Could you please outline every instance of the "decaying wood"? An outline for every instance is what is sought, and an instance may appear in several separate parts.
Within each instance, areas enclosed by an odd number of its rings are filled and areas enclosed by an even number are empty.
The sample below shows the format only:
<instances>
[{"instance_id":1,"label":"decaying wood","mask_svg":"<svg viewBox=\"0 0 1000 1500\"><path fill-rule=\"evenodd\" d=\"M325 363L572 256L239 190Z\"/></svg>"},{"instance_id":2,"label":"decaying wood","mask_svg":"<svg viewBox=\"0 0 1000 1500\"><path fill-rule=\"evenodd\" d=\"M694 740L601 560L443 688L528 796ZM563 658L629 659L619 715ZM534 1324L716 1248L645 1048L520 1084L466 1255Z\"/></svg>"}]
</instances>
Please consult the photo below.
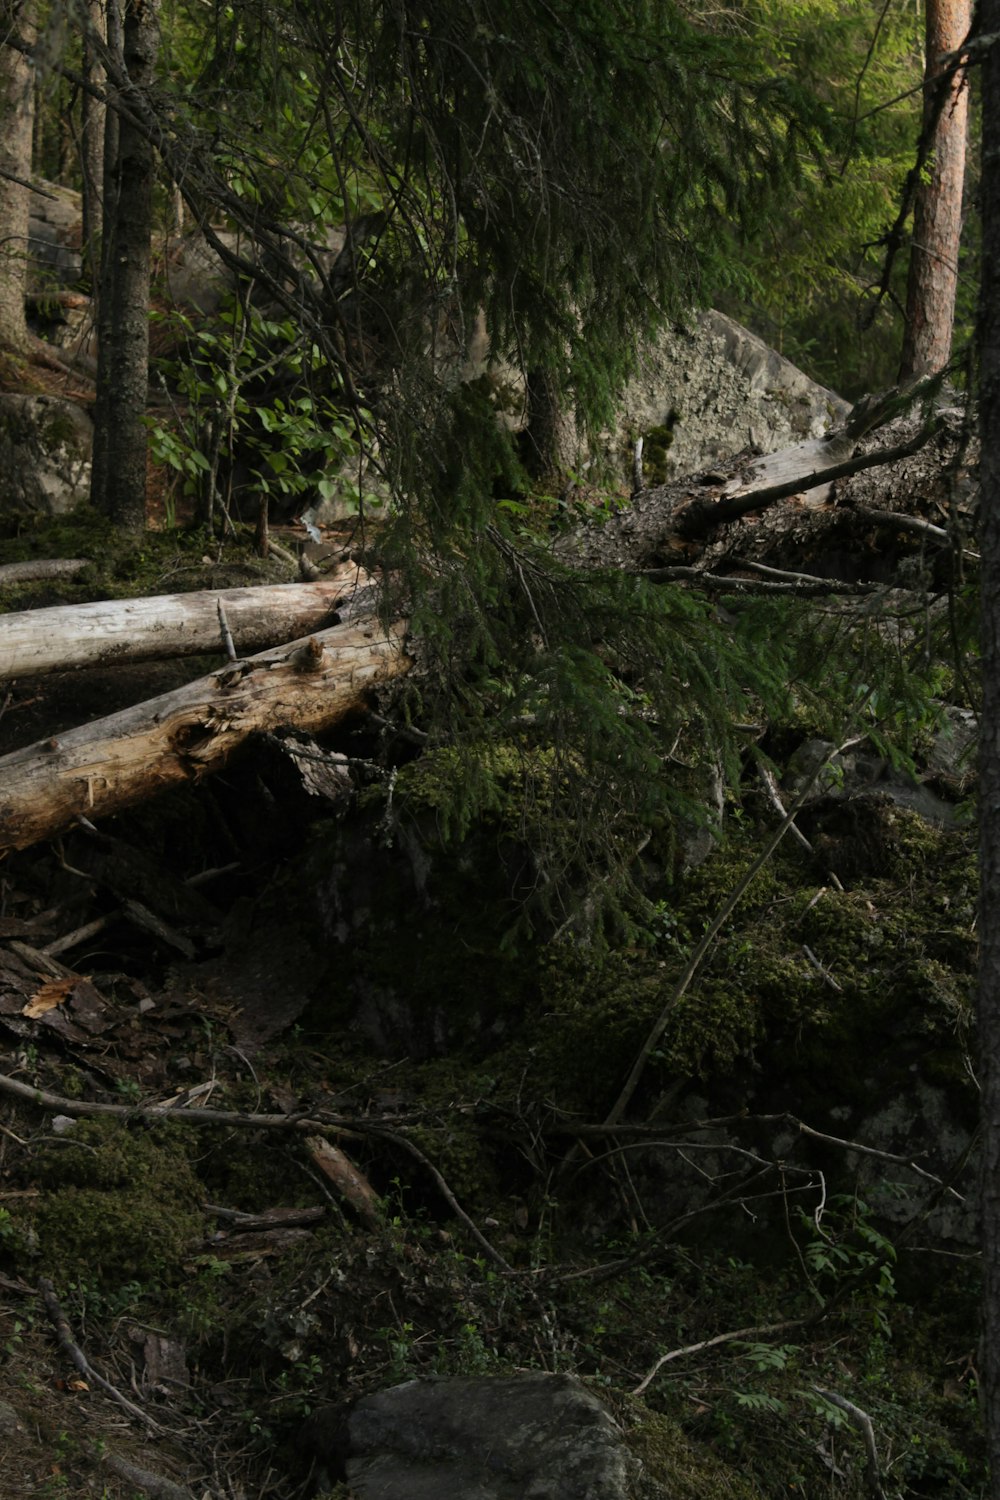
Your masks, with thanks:
<instances>
[{"instance_id":1,"label":"decaying wood","mask_svg":"<svg viewBox=\"0 0 1000 1500\"><path fill-rule=\"evenodd\" d=\"M218 768L247 736L289 725L306 734L329 728L364 703L371 683L406 670L403 622L386 632L374 622L370 591L349 595L359 576L354 563L340 580L85 606L0 618L0 675L17 676L62 667L220 648L231 631L234 651L286 631L302 609L326 618L336 602L341 624L280 649L233 663L183 689L0 759L0 854L51 836L78 819L95 819ZM709 588L821 594L839 590L862 594L894 581L894 543L871 544L873 528L907 538L906 544L975 560L962 535L971 506L960 498L974 465L964 412L938 405L931 418L913 406L936 392L921 388L860 404L837 431L771 455L737 457L728 465L637 494L621 513L560 538L555 553L568 566L613 568Z\"/></svg>"},{"instance_id":2,"label":"decaying wood","mask_svg":"<svg viewBox=\"0 0 1000 1500\"><path fill-rule=\"evenodd\" d=\"M376 1229L381 1225L380 1200L363 1174L344 1152L321 1136L310 1136L305 1139L305 1145L314 1164L334 1186L340 1195L353 1209L366 1227Z\"/></svg>"},{"instance_id":3,"label":"decaying wood","mask_svg":"<svg viewBox=\"0 0 1000 1500\"><path fill-rule=\"evenodd\" d=\"M92 566L89 559L35 559L29 561L0 565L0 586L49 579L60 578L64 579L78 576Z\"/></svg>"},{"instance_id":4,"label":"decaying wood","mask_svg":"<svg viewBox=\"0 0 1000 1500\"><path fill-rule=\"evenodd\" d=\"M0 854L57 834L78 819L98 819L175 785L198 779L221 766L250 735L292 725L307 732L322 732L363 706L375 682L405 672L410 662L404 651L405 621L386 631L374 618L339 626L225 667L179 689L52 739L42 741L0 759Z\"/></svg>"},{"instance_id":5,"label":"decaying wood","mask_svg":"<svg viewBox=\"0 0 1000 1500\"><path fill-rule=\"evenodd\" d=\"M899 512L938 522L938 536L927 525L908 528L945 547L953 545L953 494L974 466L974 454L963 457L968 438L963 410L938 408L930 419L906 409L906 397L890 397L872 409L856 408L845 424L822 439L813 439L772 455L738 455L728 464L642 491L616 516L570 533L557 544L557 551L570 566L611 567L647 575L655 581L697 581L698 574L744 569L752 562L796 571L798 591L811 592L813 584L842 577L831 560L835 551L873 552L857 540L871 531L870 510L883 510L887 528L900 529ZM804 567L823 578L803 578ZM857 575L842 580L856 585ZM781 584L777 573L769 587Z\"/></svg>"},{"instance_id":6,"label":"decaying wood","mask_svg":"<svg viewBox=\"0 0 1000 1500\"><path fill-rule=\"evenodd\" d=\"M298 583L103 601L0 615L0 681L76 668L102 666L192 654L223 653L226 649L223 619L238 652L245 653L302 637L336 623L336 605L358 581L358 570L351 564L346 575L311 583Z\"/></svg>"}]
</instances>

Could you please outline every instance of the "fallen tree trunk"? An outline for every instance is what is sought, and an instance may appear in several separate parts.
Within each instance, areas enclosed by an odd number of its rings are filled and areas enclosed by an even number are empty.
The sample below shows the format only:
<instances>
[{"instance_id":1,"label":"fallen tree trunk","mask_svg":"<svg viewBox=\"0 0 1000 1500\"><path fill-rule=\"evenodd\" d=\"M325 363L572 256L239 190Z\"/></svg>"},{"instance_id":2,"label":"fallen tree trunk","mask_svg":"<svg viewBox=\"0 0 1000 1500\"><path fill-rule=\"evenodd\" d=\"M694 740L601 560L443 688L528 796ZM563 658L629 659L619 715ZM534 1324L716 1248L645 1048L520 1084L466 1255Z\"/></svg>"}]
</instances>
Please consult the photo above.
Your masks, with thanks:
<instances>
[{"instance_id":1,"label":"fallen tree trunk","mask_svg":"<svg viewBox=\"0 0 1000 1500\"><path fill-rule=\"evenodd\" d=\"M619 568L658 581L681 581L731 591L747 588L813 593L864 592L885 581L876 575L845 577L845 538L853 556L872 528L914 528L921 545L929 540L950 559L960 519L950 509L949 529L900 512L902 506L943 514L951 504L965 439L961 413L939 414L932 428L920 420L892 424L881 444L854 414L839 432L765 458L735 459L729 474L710 471L636 496L629 508L601 525L587 526L561 539L556 548L564 563L577 567ZM0 853L53 835L79 818L104 816L170 786L217 769L247 736L288 724L308 733L325 730L363 703L372 682L407 670L403 621L386 633L375 621L367 591L340 611L354 622L228 666L182 689L0 759ZM158 655L157 609L164 601L146 600L149 611L139 649ZM216 595L212 595L205 627L213 636L218 629ZM860 552L880 556L882 550L862 545ZM806 562L811 572L787 571ZM138 615L130 631L138 637Z\"/></svg>"},{"instance_id":2,"label":"fallen tree trunk","mask_svg":"<svg viewBox=\"0 0 1000 1500\"><path fill-rule=\"evenodd\" d=\"M228 627L234 647L242 654L301 637L334 623L336 605L357 578L357 569L351 566L348 578L151 597L112 600L27 611L0 616L0 680L9 680L69 669L113 665L159 658L227 651L224 626Z\"/></svg>"},{"instance_id":3,"label":"fallen tree trunk","mask_svg":"<svg viewBox=\"0 0 1000 1500\"><path fill-rule=\"evenodd\" d=\"M856 407L843 426L826 435L769 455L737 455L728 463L641 492L611 519L577 529L560 539L556 550L566 563L579 567L615 568L648 576L655 581L695 581L699 572L775 563L782 569L820 564L810 582L858 582L858 573L846 578L838 571L839 557L853 548L862 506L880 512L887 525L898 522L891 512L913 511L915 525L931 536L934 528L919 522L928 513L947 522L952 508L956 458L969 446L962 410L937 410L928 417L908 414L921 389L895 394ZM975 459L970 448L959 467L966 473Z\"/></svg>"},{"instance_id":4,"label":"fallen tree trunk","mask_svg":"<svg viewBox=\"0 0 1000 1500\"><path fill-rule=\"evenodd\" d=\"M58 834L78 819L106 816L174 785L193 780L220 768L250 735L290 725L305 732L320 732L364 706L374 683L406 671L410 662L404 651L405 621L394 624L388 632L372 617L339 626L227 666L180 689L0 758L0 854Z\"/></svg>"}]
</instances>

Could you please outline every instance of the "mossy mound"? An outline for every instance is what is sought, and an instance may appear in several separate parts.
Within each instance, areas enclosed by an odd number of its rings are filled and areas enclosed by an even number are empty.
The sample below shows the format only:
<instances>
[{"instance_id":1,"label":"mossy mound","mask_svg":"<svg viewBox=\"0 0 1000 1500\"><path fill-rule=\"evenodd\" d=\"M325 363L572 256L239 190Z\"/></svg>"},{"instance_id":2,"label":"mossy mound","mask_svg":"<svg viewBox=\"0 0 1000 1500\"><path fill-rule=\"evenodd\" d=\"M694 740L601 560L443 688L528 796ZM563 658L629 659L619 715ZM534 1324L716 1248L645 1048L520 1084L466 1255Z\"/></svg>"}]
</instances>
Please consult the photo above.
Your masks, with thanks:
<instances>
[{"instance_id":1,"label":"mossy mound","mask_svg":"<svg viewBox=\"0 0 1000 1500\"><path fill-rule=\"evenodd\" d=\"M200 1209L202 1190L187 1157L189 1138L181 1129L166 1126L151 1130L146 1127L131 1128L119 1122L92 1119L78 1122L72 1130L47 1142L35 1155L32 1172L41 1196L16 1217L24 1245L33 1247L32 1260L61 1286L81 1278L112 1287L130 1280L162 1286L181 1279L186 1261L197 1244L202 1225Z\"/></svg>"}]
</instances>

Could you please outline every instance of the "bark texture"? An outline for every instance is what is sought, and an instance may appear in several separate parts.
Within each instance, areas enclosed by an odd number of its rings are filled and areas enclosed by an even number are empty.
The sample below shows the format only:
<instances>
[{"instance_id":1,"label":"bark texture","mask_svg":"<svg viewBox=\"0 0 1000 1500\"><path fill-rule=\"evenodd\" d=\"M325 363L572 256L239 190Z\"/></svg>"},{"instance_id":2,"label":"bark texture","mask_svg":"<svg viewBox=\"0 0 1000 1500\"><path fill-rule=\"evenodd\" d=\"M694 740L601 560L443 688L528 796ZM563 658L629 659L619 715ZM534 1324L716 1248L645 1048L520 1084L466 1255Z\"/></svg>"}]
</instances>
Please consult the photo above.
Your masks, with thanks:
<instances>
[{"instance_id":1,"label":"bark texture","mask_svg":"<svg viewBox=\"0 0 1000 1500\"><path fill-rule=\"evenodd\" d=\"M925 130L932 129L930 175L921 185L916 197L907 294L906 321L899 379L940 372L949 362L957 285L967 133L968 89L964 72L952 73L947 83L943 83L943 56L957 51L968 35L971 22L972 0L926 0Z\"/></svg>"},{"instance_id":2,"label":"bark texture","mask_svg":"<svg viewBox=\"0 0 1000 1500\"><path fill-rule=\"evenodd\" d=\"M145 527L147 433L145 423L148 380L150 259L154 152L147 136L123 114L117 120L117 152L112 171L105 173L106 205L100 305L100 345L95 425L94 503L124 529L137 532ZM146 89L152 84L158 45L157 0L125 0L122 28L122 62L129 81L125 94ZM113 16L116 0L110 0L108 27L109 47L116 41Z\"/></svg>"},{"instance_id":3,"label":"bark texture","mask_svg":"<svg viewBox=\"0 0 1000 1500\"><path fill-rule=\"evenodd\" d=\"M92 285L97 285L99 277L99 249L101 232L104 167L104 133L106 112L103 103L87 90L83 90L81 96L81 163L83 187L83 250L90 272ZM83 69L86 80L97 88L103 81L97 58L97 44L107 40L102 0L87 0L87 19L83 39Z\"/></svg>"},{"instance_id":4,"label":"bark texture","mask_svg":"<svg viewBox=\"0 0 1000 1500\"><path fill-rule=\"evenodd\" d=\"M227 667L163 696L0 758L0 854L51 837L81 818L103 817L168 788L218 770L250 735L292 725L304 732L321 732L366 705L369 693L380 679L404 672L410 663L403 649L405 622L399 622L387 633L374 619L337 627Z\"/></svg>"},{"instance_id":5,"label":"bark texture","mask_svg":"<svg viewBox=\"0 0 1000 1500\"><path fill-rule=\"evenodd\" d=\"M97 602L0 615L0 682L81 667L103 666L226 650L225 628L239 652L258 650L334 624L336 601L345 594L345 583L333 581L310 584L289 584Z\"/></svg>"},{"instance_id":6,"label":"bark texture","mask_svg":"<svg viewBox=\"0 0 1000 1500\"><path fill-rule=\"evenodd\" d=\"M3 44L9 33L15 33L24 41L32 39L28 6L16 0L0 0L0 170L10 176L0 176L0 342L18 351L28 347L29 335L25 319L25 292L30 196L28 183L31 178L34 86L32 63L17 49Z\"/></svg>"},{"instance_id":7,"label":"bark texture","mask_svg":"<svg viewBox=\"0 0 1000 1500\"><path fill-rule=\"evenodd\" d=\"M979 332L981 435L981 509L980 564L982 704L980 714L980 769L979 792L980 860L978 1032L982 1122L981 1227L983 1285L981 1355L982 1402L991 1470L991 1496L1000 1500L1000 49L995 44L987 51L982 68L982 139L981 184L982 245ZM986 36L1000 33L1000 0L981 0L980 26Z\"/></svg>"}]
</instances>

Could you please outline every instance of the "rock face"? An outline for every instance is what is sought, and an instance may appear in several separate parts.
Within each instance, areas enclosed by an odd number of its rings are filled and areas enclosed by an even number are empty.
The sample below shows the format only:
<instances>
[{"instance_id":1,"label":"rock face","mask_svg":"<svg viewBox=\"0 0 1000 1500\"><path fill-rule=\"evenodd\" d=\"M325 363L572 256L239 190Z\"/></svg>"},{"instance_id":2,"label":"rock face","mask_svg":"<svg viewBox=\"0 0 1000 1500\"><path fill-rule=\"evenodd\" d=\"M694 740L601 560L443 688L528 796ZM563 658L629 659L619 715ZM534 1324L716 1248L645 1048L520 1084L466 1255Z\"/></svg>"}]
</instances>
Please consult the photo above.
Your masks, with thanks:
<instances>
[{"instance_id":1,"label":"rock face","mask_svg":"<svg viewBox=\"0 0 1000 1500\"><path fill-rule=\"evenodd\" d=\"M666 330L642 355L640 370L627 387L620 429L644 440L644 481L647 486L664 483L725 459L749 446L768 453L810 437L819 437L848 414L850 404L812 380L748 330L719 312L709 310L692 316L685 325ZM614 463L623 464L629 455L608 453Z\"/></svg>"},{"instance_id":2,"label":"rock face","mask_svg":"<svg viewBox=\"0 0 1000 1500\"><path fill-rule=\"evenodd\" d=\"M77 283L82 275L82 262L80 248L82 207L80 194L47 181L38 181L31 202L28 249L28 286L30 292L50 293Z\"/></svg>"},{"instance_id":3,"label":"rock face","mask_svg":"<svg viewBox=\"0 0 1000 1500\"><path fill-rule=\"evenodd\" d=\"M512 1377L474 1377L410 1382L361 1399L348 1421L347 1479L361 1500L511 1500L629 1500L631 1464L619 1429L603 1405L574 1377L531 1373Z\"/></svg>"},{"instance_id":4,"label":"rock face","mask_svg":"<svg viewBox=\"0 0 1000 1500\"><path fill-rule=\"evenodd\" d=\"M93 435L91 418L77 403L46 395L0 394L0 513L7 515L63 514L89 497Z\"/></svg>"}]
</instances>

